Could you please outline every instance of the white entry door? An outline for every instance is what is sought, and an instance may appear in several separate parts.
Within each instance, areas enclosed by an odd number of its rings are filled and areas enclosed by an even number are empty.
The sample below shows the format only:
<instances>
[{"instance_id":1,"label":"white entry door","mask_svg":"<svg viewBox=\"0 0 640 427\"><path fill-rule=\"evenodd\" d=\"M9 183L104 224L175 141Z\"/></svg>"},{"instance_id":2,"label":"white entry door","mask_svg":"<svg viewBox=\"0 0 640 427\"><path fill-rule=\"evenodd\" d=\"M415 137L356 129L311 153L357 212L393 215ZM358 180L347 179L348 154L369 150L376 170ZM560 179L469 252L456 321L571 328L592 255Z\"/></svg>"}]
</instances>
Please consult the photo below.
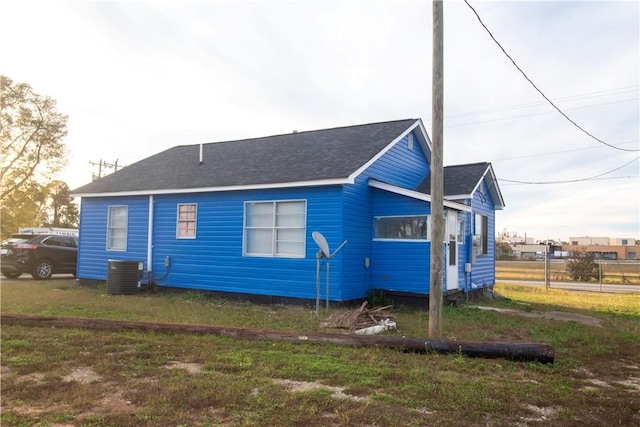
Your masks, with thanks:
<instances>
[{"instance_id":1,"label":"white entry door","mask_svg":"<svg viewBox=\"0 0 640 427\"><path fill-rule=\"evenodd\" d=\"M457 211L447 210L446 235L445 234L446 241L446 248L447 246L446 257L447 264L446 271L446 290L454 290L458 289L458 249L457 236L458 228Z\"/></svg>"}]
</instances>

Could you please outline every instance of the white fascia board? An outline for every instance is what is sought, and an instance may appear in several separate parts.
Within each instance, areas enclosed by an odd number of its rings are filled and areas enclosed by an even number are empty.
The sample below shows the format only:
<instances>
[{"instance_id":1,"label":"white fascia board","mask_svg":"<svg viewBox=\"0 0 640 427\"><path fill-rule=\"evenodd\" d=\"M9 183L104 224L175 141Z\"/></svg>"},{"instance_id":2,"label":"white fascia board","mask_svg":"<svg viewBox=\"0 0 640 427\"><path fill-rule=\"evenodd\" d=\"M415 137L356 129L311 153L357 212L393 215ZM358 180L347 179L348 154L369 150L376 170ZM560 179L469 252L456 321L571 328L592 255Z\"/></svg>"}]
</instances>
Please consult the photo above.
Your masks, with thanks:
<instances>
[{"instance_id":1,"label":"white fascia board","mask_svg":"<svg viewBox=\"0 0 640 427\"><path fill-rule=\"evenodd\" d=\"M489 167L489 171L491 175L492 182L490 183L494 185L489 185L490 192L493 192L498 200L497 205L494 201L494 206L496 206L496 209L502 210L505 206L505 202L500 189L498 185L498 181L495 175L495 173L491 165Z\"/></svg>"},{"instance_id":2,"label":"white fascia board","mask_svg":"<svg viewBox=\"0 0 640 427\"><path fill-rule=\"evenodd\" d=\"M499 188L497 184L497 179L493 170L493 169L490 163L481 178L478 182L474 188L470 197L477 191L482 182L486 180L491 194L494 202L494 207L496 210L500 210L504 209L505 203Z\"/></svg>"},{"instance_id":3,"label":"white fascia board","mask_svg":"<svg viewBox=\"0 0 640 427\"><path fill-rule=\"evenodd\" d=\"M393 185L370 179L368 183L370 187L376 188L419 200L431 203L431 196L420 192L399 187ZM468 212L472 212L472 207L461 203L444 200L443 202L444 206L455 210Z\"/></svg>"},{"instance_id":4,"label":"white fascia board","mask_svg":"<svg viewBox=\"0 0 640 427\"><path fill-rule=\"evenodd\" d=\"M365 164L351 174L349 176L349 183L355 183L355 180L360 174L374 163L408 134L415 129L419 128L421 132L418 133L418 139L424 151L425 143L430 152L429 140L420 119L418 119L401 134L387 145L384 149L379 152Z\"/></svg>"},{"instance_id":5,"label":"white fascia board","mask_svg":"<svg viewBox=\"0 0 640 427\"><path fill-rule=\"evenodd\" d=\"M73 197L115 197L148 195L184 194L218 192L245 191L252 190L291 188L318 186L345 185L351 183L348 178L338 178L334 179L309 181L304 181L280 183L252 185L226 186L222 187L182 188L150 190L112 192L92 193L81 193L73 194Z\"/></svg>"},{"instance_id":6,"label":"white fascia board","mask_svg":"<svg viewBox=\"0 0 640 427\"><path fill-rule=\"evenodd\" d=\"M427 157L427 162L430 163L431 159L430 159L432 148L432 143L424 126L421 119L419 119L416 124L417 125L412 126L411 130L418 126L421 132L416 132L419 141L424 152Z\"/></svg>"}]
</instances>

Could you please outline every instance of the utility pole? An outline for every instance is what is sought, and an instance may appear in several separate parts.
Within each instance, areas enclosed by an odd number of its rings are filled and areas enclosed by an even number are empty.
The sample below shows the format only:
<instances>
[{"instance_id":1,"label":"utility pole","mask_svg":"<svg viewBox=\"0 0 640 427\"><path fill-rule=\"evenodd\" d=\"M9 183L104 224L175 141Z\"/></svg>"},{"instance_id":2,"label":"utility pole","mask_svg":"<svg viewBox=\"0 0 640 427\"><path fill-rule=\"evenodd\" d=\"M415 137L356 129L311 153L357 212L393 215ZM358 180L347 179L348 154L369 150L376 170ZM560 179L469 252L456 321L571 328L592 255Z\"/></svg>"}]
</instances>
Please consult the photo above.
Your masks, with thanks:
<instances>
[{"instance_id":1,"label":"utility pole","mask_svg":"<svg viewBox=\"0 0 640 427\"><path fill-rule=\"evenodd\" d=\"M92 180L96 180L101 178L107 174L102 172L107 169L112 169L116 172L124 166L118 165L118 159L116 159L115 163L109 163L101 159L97 162L89 161L90 164L94 166L98 166L98 175L92 174Z\"/></svg>"},{"instance_id":2,"label":"utility pole","mask_svg":"<svg viewBox=\"0 0 640 427\"><path fill-rule=\"evenodd\" d=\"M434 0L432 16L433 22L433 53L432 76L432 136L433 140L431 158L431 228L429 318L429 338L436 339L442 336L442 328L441 324L443 300L443 253L444 231L443 178L443 97L444 93L443 60L443 0Z\"/></svg>"}]
</instances>

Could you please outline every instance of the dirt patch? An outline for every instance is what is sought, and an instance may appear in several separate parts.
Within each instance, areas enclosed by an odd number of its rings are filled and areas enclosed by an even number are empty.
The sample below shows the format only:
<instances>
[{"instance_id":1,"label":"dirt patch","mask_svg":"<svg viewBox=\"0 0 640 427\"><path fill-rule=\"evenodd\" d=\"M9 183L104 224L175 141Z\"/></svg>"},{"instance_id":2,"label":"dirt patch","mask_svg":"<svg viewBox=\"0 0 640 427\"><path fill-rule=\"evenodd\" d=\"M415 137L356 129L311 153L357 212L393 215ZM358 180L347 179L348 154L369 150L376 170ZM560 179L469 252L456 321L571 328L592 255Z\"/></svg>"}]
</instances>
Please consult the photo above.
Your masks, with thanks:
<instances>
[{"instance_id":1,"label":"dirt patch","mask_svg":"<svg viewBox=\"0 0 640 427\"><path fill-rule=\"evenodd\" d=\"M101 377L90 367L78 367L73 370L68 376L63 377L63 381L68 382L77 382L83 384L89 384L94 383L100 381Z\"/></svg>"},{"instance_id":2,"label":"dirt patch","mask_svg":"<svg viewBox=\"0 0 640 427\"><path fill-rule=\"evenodd\" d=\"M274 379L275 382L284 386L291 392L303 392L311 390L319 390L317 389L327 390L332 392L331 396L336 399L342 399L356 401L369 401L368 397L355 396L344 393L345 387L334 387L321 384L317 382L311 382L297 381L282 379Z\"/></svg>"},{"instance_id":3,"label":"dirt patch","mask_svg":"<svg viewBox=\"0 0 640 427\"><path fill-rule=\"evenodd\" d=\"M540 407L533 405L525 405L524 409L533 413L534 417L526 417L522 418L522 421L531 422L538 422L549 421L558 412L560 408L554 407Z\"/></svg>"},{"instance_id":4,"label":"dirt patch","mask_svg":"<svg viewBox=\"0 0 640 427\"><path fill-rule=\"evenodd\" d=\"M524 317L550 319L564 321L573 321L580 324L595 327L603 327L601 319L576 313L571 313L555 311L544 312L528 311L523 311L506 308L500 308L484 306L469 306L469 308L473 308L490 311L496 311L501 313L512 314Z\"/></svg>"},{"instance_id":5,"label":"dirt patch","mask_svg":"<svg viewBox=\"0 0 640 427\"><path fill-rule=\"evenodd\" d=\"M203 365L198 363L188 363L172 361L164 366L167 369L182 369L186 370L190 373L195 374L203 372Z\"/></svg>"}]
</instances>

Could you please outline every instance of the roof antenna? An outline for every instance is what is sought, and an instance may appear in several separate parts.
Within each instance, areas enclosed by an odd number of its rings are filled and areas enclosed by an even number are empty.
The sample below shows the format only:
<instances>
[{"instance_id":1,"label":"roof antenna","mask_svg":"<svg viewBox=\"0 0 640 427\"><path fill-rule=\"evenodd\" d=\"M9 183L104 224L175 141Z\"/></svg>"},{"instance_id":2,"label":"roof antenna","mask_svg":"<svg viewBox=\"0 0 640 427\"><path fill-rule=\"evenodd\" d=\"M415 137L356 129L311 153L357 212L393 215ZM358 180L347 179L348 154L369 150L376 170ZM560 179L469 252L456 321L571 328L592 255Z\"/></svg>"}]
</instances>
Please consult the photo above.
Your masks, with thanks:
<instances>
[{"instance_id":1,"label":"roof antenna","mask_svg":"<svg viewBox=\"0 0 640 427\"><path fill-rule=\"evenodd\" d=\"M200 143L199 150L199 165L203 165L204 164L203 157L203 145L204 144Z\"/></svg>"}]
</instances>

